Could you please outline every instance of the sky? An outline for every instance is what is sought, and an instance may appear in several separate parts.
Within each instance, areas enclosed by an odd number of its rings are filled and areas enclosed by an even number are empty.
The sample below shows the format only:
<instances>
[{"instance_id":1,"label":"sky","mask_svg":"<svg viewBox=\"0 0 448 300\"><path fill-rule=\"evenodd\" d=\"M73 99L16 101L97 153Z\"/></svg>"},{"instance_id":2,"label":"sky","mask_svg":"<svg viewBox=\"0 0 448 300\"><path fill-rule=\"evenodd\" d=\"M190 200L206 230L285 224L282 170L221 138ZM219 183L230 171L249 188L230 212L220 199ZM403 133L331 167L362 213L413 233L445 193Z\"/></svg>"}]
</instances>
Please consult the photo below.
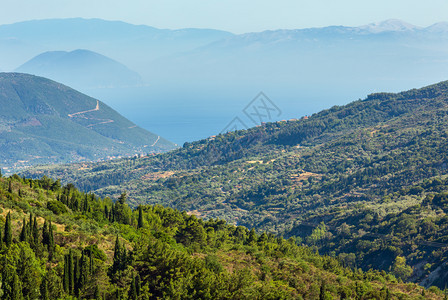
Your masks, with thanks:
<instances>
[{"instance_id":1,"label":"sky","mask_svg":"<svg viewBox=\"0 0 448 300\"><path fill-rule=\"evenodd\" d=\"M442 0L293 0L143 0L0 0L0 24L6 24L35 19L80 17L87 18L99 18L109 20L118 20L134 24L142 24L162 28L176 29L181 28L211 28L225 30L236 33L253 32L274 29L288 29L329 26L334 25L357 26L389 19L399 19L420 26L428 26L441 21L448 21L448 0Z\"/></svg>"}]
</instances>

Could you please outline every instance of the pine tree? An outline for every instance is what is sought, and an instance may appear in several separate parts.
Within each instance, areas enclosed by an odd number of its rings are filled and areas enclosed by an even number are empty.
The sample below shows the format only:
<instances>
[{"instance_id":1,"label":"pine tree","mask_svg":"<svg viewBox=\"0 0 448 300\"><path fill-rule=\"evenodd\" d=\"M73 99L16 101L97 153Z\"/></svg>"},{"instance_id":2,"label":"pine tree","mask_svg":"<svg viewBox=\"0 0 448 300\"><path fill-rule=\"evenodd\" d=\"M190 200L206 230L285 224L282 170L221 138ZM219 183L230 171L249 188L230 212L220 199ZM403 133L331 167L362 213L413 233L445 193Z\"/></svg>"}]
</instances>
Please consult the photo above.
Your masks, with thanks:
<instances>
[{"instance_id":1,"label":"pine tree","mask_svg":"<svg viewBox=\"0 0 448 300\"><path fill-rule=\"evenodd\" d=\"M247 240L247 244L250 244L257 241L257 238L254 228L252 228L249 234L249 236Z\"/></svg>"},{"instance_id":2,"label":"pine tree","mask_svg":"<svg viewBox=\"0 0 448 300\"><path fill-rule=\"evenodd\" d=\"M119 204L124 205L126 202L127 197L127 193L125 192L123 192L118 199Z\"/></svg>"},{"instance_id":3,"label":"pine tree","mask_svg":"<svg viewBox=\"0 0 448 300\"><path fill-rule=\"evenodd\" d=\"M11 216L9 211L6 218L6 220L4 230L4 238L3 240L7 247L8 247L11 245L12 241L12 233Z\"/></svg>"},{"instance_id":4,"label":"pine tree","mask_svg":"<svg viewBox=\"0 0 448 300\"><path fill-rule=\"evenodd\" d=\"M138 228L142 228L143 226L143 213L142 208L143 207L139 206L138 211L139 212L138 219Z\"/></svg>"}]
</instances>

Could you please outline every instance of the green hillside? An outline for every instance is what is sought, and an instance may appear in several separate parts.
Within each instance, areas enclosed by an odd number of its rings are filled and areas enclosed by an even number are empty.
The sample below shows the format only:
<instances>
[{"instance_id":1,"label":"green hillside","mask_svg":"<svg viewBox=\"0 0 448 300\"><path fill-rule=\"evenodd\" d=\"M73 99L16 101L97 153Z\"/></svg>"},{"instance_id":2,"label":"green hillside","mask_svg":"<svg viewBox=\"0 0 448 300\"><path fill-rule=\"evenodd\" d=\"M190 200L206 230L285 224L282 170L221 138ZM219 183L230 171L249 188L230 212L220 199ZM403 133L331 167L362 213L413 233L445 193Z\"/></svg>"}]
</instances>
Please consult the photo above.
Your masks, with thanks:
<instances>
[{"instance_id":1,"label":"green hillside","mask_svg":"<svg viewBox=\"0 0 448 300\"><path fill-rule=\"evenodd\" d=\"M184 210L205 218L225 218L228 222L287 236L298 236L303 243L319 248L321 252L339 257L352 267L371 268L390 270L399 257L403 257L412 269L401 277L427 286L436 285L443 288L447 283L445 250L448 245L448 230L446 221L448 185L446 176L448 172L448 81L427 87L396 94L383 93L370 95L366 98L341 107L334 107L298 121L279 122L187 144L183 148L165 154L137 159L126 159L96 164L45 167L30 171L27 175L40 176L44 174L70 182L85 191L94 191L100 195L117 197L124 190L129 191L129 203L158 203Z\"/></svg>"},{"instance_id":2,"label":"green hillside","mask_svg":"<svg viewBox=\"0 0 448 300\"><path fill-rule=\"evenodd\" d=\"M294 237L287 240L272 234L262 233L258 234L243 227L230 225L218 219L202 220L182 212L160 206L142 206L134 210L129 209L124 193L115 203L109 198L102 199L92 194L81 193L71 184L62 187L60 183L44 177L37 181L14 176L0 179L0 224L1 230L0 249L1 299L239 299L443 299L443 293L435 287L428 290L414 284L404 284L392 274L371 270L365 272L345 266L343 262L328 256L319 256L310 248L297 246ZM398 262L394 267L394 273L398 274L405 267Z\"/></svg>"},{"instance_id":3,"label":"green hillside","mask_svg":"<svg viewBox=\"0 0 448 300\"><path fill-rule=\"evenodd\" d=\"M100 101L89 97L61 84L47 79L26 74L14 73L0 73L0 163L5 168L16 169L29 165L40 163L50 163L71 162L83 160L98 160L113 156L128 155L166 151L174 148L173 144L164 139L137 126Z\"/></svg>"}]
</instances>

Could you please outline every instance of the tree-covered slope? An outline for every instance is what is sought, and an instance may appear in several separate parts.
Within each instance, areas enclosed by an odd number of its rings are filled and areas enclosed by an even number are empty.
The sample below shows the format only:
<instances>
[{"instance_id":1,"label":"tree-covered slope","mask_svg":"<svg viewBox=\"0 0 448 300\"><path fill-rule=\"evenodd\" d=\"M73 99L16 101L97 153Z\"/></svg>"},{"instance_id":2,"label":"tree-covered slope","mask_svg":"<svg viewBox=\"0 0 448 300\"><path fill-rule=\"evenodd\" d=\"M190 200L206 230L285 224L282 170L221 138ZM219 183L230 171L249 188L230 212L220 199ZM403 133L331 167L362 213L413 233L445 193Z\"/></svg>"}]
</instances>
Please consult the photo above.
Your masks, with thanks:
<instances>
[{"instance_id":1,"label":"tree-covered slope","mask_svg":"<svg viewBox=\"0 0 448 300\"><path fill-rule=\"evenodd\" d=\"M332 299L442 299L443 293L435 287L427 290L414 284L404 284L392 274L371 270L367 272L346 267L337 259L327 256L319 256L310 248L297 246L295 238L287 239L264 233L258 234L241 226L234 226L217 219L204 221L188 214L160 206L141 206L133 211L127 206L125 193L114 203L108 198L101 199L94 195L81 193L70 184L63 186L57 181L46 178L32 180L13 176L8 178L0 178L0 225L2 234L0 249L1 297L5 299L122 299Z\"/></svg>"},{"instance_id":2,"label":"tree-covered slope","mask_svg":"<svg viewBox=\"0 0 448 300\"><path fill-rule=\"evenodd\" d=\"M105 159L109 156L130 155L141 153L158 152L173 149L174 145L164 139L137 126L100 101L89 97L61 84L47 79L26 74L14 73L0 73L0 161L3 167L17 167L39 163Z\"/></svg>"},{"instance_id":3,"label":"tree-covered slope","mask_svg":"<svg viewBox=\"0 0 448 300\"><path fill-rule=\"evenodd\" d=\"M448 238L448 229L445 224L444 194L448 189L445 184L448 160L448 81L434 85L397 94L379 93L342 107L334 107L298 121L270 123L244 131L239 131L184 145L181 149L165 154L137 159L128 159L96 164L59 166L39 169L29 173L39 177L42 173L73 182L82 190L95 191L101 195L118 196L123 189L128 190L131 203L161 203L208 218L222 217L230 222L290 236L299 236L304 242L339 256L352 266L390 270L402 257L411 268L401 276L428 286L434 284L443 288L447 279L444 275L446 242Z\"/></svg>"}]
</instances>

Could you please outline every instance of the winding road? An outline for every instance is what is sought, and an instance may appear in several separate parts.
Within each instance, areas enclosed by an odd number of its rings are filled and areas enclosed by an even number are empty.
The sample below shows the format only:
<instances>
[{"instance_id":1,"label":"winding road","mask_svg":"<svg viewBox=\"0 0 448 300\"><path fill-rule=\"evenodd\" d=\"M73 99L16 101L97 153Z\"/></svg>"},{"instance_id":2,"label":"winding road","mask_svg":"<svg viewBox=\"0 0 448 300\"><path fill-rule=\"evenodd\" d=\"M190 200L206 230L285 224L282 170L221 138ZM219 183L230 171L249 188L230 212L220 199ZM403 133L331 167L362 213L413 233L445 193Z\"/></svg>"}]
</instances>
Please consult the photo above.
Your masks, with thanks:
<instances>
[{"instance_id":1,"label":"winding road","mask_svg":"<svg viewBox=\"0 0 448 300\"><path fill-rule=\"evenodd\" d=\"M89 120L93 120L102 121L100 122L88 125L86 127L90 128L91 127L102 124L112 123L115 121L111 119L107 119L89 118L84 116L82 117ZM99 105L99 100L97 100L97 103L95 108L94 109L78 112L72 114L68 114L69 117L72 118L76 116L80 116L87 113L91 112L98 111L100 110Z\"/></svg>"}]
</instances>

